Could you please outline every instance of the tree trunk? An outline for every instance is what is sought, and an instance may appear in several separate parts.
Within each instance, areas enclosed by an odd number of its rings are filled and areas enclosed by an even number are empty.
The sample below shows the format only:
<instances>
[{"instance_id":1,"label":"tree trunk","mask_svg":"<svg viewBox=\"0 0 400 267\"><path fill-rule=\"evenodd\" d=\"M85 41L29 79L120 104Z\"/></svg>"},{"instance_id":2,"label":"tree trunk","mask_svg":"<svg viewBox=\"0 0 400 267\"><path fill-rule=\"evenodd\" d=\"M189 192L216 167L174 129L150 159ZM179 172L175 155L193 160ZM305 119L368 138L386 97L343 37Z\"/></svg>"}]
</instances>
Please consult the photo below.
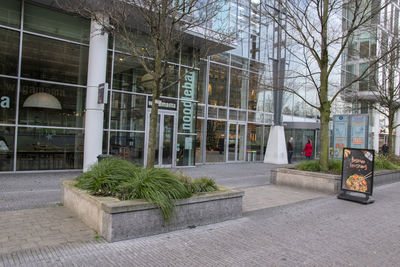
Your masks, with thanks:
<instances>
[{"instance_id":1,"label":"tree trunk","mask_svg":"<svg viewBox=\"0 0 400 267\"><path fill-rule=\"evenodd\" d=\"M394 154L393 151L392 145L393 143L393 133L394 119L394 115L395 115L391 109L389 109L388 113L388 135L389 133L388 140L388 148L389 146L388 154Z\"/></svg>"},{"instance_id":2,"label":"tree trunk","mask_svg":"<svg viewBox=\"0 0 400 267\"><path fill-rule=\"evenodd\" d=\"M329 131L330 109L330 102L328 99L328 81L329 77L328 68L329 61L328 52L328 18L329 2L328 0L324 0L323 3L322 27L321 34L321 46L320 69L321 70L320 77L320 91L319 95L320 99L320 122L321 126L320 139L320 159L319 163L322 171L328 171L329 149Z\"/></svg>"},{"instance_id":3,"label":"tree trunk","mask_svg":"<svg viewBox=\"0 0 400 267\"><path fill-rule=\"evenodd\" d=\"M158 115L158 100L160 99L161 89L161 78L160 80L162 69L162 65L161 54L160 50L157 50L155 60L155 72L151 74L153 75L152 96L152 105L150 117L150 125L149 134L147 159L146 168L150 168L154 167L156 146L157 142L156 138L158 129L157 127Z\"/></svg>"},{"instance_id":4,"label":"tree trunk","mask_svg":"<svg viewBox=\"0 0 400 267\"><path fill-rule=\"evenodd\" d=\"M329 152L329 129L330 113L330 109L321 110L320 113L321 118L320 121L320 158L319 162L321 169L321 170L326 171L328 170Z\"/></svg>"},{"instance_id":5,"label":"tree trunk","mask_svg":"<svg viewBox=\"0 0 400 267\"><path fill-rule=\"evenodd\" d=\"M157 144L156 138L157 134L158 111L158 106L155 102L156 99L153 94L152 102L151 115L150 113L149 134L147 159L146 168L150 168L154 167L155 159L156 144Z\"/></svg>"}]
</instances>

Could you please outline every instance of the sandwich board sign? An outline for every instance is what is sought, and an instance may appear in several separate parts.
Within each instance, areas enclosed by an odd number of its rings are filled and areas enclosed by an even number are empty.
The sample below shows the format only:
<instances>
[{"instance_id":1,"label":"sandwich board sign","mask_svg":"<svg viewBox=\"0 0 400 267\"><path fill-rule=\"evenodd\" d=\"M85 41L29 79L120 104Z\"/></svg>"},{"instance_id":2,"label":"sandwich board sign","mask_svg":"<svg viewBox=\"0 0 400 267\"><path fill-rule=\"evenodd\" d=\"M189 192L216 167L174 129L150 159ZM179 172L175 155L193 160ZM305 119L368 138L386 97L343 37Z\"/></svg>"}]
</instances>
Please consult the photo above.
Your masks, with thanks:
<instances>
[{"instance_id":1,"label":"sandwich board sign","mask_svg":"<svg viewBox=\"0 0 400 267\"><path fill-rule=\"evenodd\" d=\"M342 194L338 195L338 198L357 202L365 204L369 204L375 202L370 197L373 191L374 162L374 150L351 148L343 148L342 166L341 185ZM354 193L358 194L358 196L353 194Z\"/></svg>"}]
</instances>

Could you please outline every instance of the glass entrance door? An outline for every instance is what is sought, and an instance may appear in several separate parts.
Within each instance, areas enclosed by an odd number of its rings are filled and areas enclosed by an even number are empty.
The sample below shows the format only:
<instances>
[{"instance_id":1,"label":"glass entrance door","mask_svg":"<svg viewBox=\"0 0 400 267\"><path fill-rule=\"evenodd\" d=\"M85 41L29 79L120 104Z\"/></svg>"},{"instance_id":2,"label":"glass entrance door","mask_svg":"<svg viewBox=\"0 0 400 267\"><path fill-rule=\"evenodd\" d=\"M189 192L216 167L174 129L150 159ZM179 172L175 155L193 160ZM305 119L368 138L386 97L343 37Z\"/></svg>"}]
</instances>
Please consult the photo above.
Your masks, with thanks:
<instances>
[{"instance_id":1,"label":"glass entrance door","mask_svg":"<svg viewBox=\"0 0 400 267\"><path fill-rule=\"evenodd\" d=\"M246 126L245 124L235 123L231 123L229 124L228 133L229 138L228 143L228 161L244 161L245 150L246 140Z\"/></svg>"},{"instance_id":2,"label":"glass entrance door","mask_svg":"<svg viewBox=\"0 0 400 267\"><path fill-rule=\"evenodd\" d=\"M175 137L176 113L172 112L164 111L159 111L157 124L155 156L155 166L164 167L172 167L174 160ZM147 151L149 140L148 135L149 131L147 130L146 144L146 159L147 157ZM147 115L147 128L149 130L150 112Z\"/></svg>"}]
</instances>

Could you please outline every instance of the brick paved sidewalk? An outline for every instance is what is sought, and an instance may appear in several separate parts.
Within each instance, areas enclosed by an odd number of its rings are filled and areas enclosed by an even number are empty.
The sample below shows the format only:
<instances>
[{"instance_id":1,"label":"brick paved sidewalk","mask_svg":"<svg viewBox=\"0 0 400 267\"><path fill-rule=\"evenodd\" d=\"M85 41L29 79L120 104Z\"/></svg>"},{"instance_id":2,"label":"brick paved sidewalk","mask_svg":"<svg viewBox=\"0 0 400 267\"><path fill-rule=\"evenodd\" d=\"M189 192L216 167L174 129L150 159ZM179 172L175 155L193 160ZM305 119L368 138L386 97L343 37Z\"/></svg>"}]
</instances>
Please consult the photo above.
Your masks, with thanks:
<instances>
[{"instance_id":1,"label":"brick paved sidewalk","mask_svg":"<svg viewBox=\"0 0 400 267\"><path fill-rule=\"evenodd\" d=\"M94 240L96 233L85 225L68 210L64 207L55 206L51 207L0 212L0 255L3 253L8 253L19 250L39 247L56 245L69 242Z\"/></svg>"},{"instance_id":2,"label":"brick paved sidewalk","mask_svg":"<svg viewBox=\"0 0 400 267\"><path fill-rule=\"evenodd\" d=\"M0 255L3 253L8 253L24 249L37 248L62 244L79 241L92 241L96 239L96 233L85 225L78 219L67 209L61 206L51 207L0 212ZM243 202L243 209L244 213L294 203L327 195L309 191L304 191L286 187L281 187L272 185L255 187L244 189L245 195Z\"/></svg>"}]
</instances>

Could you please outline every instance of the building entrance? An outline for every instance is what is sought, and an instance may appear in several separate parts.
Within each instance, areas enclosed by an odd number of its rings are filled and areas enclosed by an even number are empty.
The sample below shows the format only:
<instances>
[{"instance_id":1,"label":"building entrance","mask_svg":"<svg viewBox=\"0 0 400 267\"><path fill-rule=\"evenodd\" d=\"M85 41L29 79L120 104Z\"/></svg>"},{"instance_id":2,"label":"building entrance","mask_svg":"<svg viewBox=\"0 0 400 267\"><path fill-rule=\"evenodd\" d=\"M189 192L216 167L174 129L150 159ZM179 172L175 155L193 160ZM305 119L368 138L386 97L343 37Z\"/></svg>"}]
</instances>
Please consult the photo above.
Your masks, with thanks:
<instances>
[{"instance_id":1,"label":"building entrance","mask_svg":"<svg viewBox=\"0 0 400 267\"><path fill-rule=\"evenodd\" d=\"M156 137L155 166L162 167L170 167L174 165L176 152L175 153L176 141L176 135L177 115L175 111L171 111L159 110L158 115L157 128ZM147 162L147 150L149 142L150 112L147 112L146 127L146 151L145 162Z\"/></svg>"},{"instance_id":2,"label":"building entrance","mask_svg":"<svg viewBox=\"0 0 400 267\"><path fill-rule=\"evenodd\" d=\"M244 161L245 151L246 124L244 123L238 123L232 122L234 123L229 123L228 132L229 139L228 142L228 161Z\"/></svg>"}]
</instances>

